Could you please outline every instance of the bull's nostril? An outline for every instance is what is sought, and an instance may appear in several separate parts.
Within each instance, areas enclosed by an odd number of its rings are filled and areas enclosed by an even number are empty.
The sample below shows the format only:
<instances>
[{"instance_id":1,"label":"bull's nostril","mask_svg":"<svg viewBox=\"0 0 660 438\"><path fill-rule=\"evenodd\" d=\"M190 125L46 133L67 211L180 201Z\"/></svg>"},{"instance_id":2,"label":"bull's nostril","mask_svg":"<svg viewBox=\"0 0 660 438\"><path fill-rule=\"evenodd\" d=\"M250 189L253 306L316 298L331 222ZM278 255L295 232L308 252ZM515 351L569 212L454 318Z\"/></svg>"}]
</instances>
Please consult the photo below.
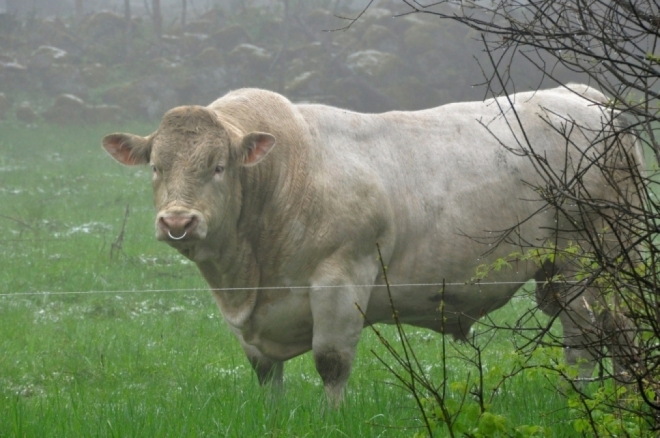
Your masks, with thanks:
<instances>
[{"instance_id":1,"label":"bull's nostril","mask_svg":"<svg viewBox=\"0 0 660 438\"><path fill-rule=\"evenodd\" d=\"M188 231L192 231L193 230L197 227L198 223L198 219L196 216L192 216L191 219L186 226L186 230Z\"/></svg>"},{"instance_id":2,"label":"bull's nostril","mask_svg":"<svg viewBox=\"0 0 660 438\"><path fill-rule=\"evenodd\" d=\"M177 240L183 239L185 237L195 230L200 220L194 215L188 215L174 214L172 215L164 215L159 218L158 224L163 233L170 237L170 239Z\"/></svg>"}]
</instances>

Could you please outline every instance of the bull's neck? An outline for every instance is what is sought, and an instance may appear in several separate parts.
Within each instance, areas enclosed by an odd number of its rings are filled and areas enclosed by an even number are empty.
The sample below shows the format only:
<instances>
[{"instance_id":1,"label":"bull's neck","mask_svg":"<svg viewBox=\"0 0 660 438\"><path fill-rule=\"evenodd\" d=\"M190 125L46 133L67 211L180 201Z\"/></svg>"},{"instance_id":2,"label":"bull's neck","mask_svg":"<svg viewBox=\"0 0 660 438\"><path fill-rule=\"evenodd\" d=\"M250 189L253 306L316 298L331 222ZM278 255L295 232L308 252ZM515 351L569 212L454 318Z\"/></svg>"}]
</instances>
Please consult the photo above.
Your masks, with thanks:
<instances>
[{"instance_id":1,"label":"bull's neck","mask_svg":"<svg viewBox=\"0 0 660 438\"><path fill-rule=\"evenodd\" d=\"M228 323L237 328L242 328L247 324L256 303L257 292L255 288L259 286L259 271L256 261L252 255L251 248L244 242L238 241L233 251L225 253L219 258L196 263L211 289L216 302Z\"/></svg>"},{"instance_id":2,"label":"bull's neck","mask_svg":"<svg viewBox=\"0 0 660 438\"><path fill-rule=\"evenodd\" d=\"M300 249L301 240L304 236L298 232L300 228L292 229L292 224L305 222L313 188L308 182L308 170L304 154L291 145L280 145L282 149L272 151L272 157L266 157L263 162L246 172L243 180L241 214L238 222L239 238L243 238L250 244L259 268L261 272L268 272L276 278L281 274L280 267L283 262L291 259L291 255Z\"/></svg>"}]
</instances>

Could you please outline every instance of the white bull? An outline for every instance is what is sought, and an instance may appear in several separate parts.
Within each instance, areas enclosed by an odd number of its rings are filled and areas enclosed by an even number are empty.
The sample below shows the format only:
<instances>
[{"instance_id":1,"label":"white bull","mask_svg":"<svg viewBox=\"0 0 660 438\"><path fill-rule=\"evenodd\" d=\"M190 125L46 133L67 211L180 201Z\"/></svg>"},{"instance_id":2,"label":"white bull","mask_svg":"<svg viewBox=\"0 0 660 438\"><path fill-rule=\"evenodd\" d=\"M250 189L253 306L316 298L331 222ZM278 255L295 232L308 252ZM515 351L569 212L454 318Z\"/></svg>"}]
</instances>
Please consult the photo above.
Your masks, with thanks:
<instances>
[{"instance_id":1,"label":"white bull","mask_svg":"<svg viewBox=\"0 0 660 438\"><path fill-rule=\"evenodd\" d=\"M321 105L293 104L278 93L247 88L229 93L207 107L189 106L175 108L166 113L157 131L147 137L114 133L103 138L103 147L123 165L151 165L156 210L156 236L195 262L209 285L221 311L262 382L282 379L283 362L310 350L330 400L340 401L365 321L356 306L365 311L368 322L393 322L376 247L378 241L391 282L430 285L392 288L393 300L402 322L464 338L475 320L507 303L522 282L535 277L542 286L548 272L560 269L521 261L516 268L493 272L487 281L503 283L489 286L459 285L474 277L476 267L539 244L555 234L555 217L530 187L541 181L531 159L503 148L524 148L523 137L550 166L565 169L567 154L578 157L594 140L581 131L570 148L557 128L569 118L598 130L605 114L593 101L605 101L601 93L583 86L573 86L510 96L527 137L514 122L507 99L451 104L423 111L362 114ZM546 284L537 291L548 311L560 311L566 343L578 347L586 341L579 322L590 317L584 303L594 302L591 293L562 307L551 301L555 290ZM592 170L583 177L594 198L611 199L602 175ZM509 239L492 248L477 239L508 228L514 230ZM444 322L439 311L441 280L449 283L444 293ZM573 362L588 354L577 348L569 350L568 361ZM564 227L557 239L571 238L571 230Z\"/></svg>"}]
</instances>

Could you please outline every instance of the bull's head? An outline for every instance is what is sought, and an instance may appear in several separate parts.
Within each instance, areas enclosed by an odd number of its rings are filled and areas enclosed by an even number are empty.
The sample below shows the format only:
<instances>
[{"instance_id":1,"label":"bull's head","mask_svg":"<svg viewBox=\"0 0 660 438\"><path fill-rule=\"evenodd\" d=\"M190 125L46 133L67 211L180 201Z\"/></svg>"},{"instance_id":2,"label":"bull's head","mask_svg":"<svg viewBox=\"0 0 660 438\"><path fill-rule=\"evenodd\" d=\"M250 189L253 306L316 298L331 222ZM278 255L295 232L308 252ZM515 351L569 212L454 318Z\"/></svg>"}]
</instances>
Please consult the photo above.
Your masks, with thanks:
<instances>
[{"instance_id":1,"label":"bull's head","mask_svg":"<svg viewBox=\"0 0 660 438\"><path fill-rule=\"evenodd\" d=\"M225 129L213 111L199 106L177 107L166 113L157 131L147 137L121 133L111 134L103 138L103 147L111 156L124 165L151 165L155 207L157 211L155 226L157 239L165 241L195 261L207 260L218 254L218 245L222 245L223 231L235 230L241 203L241 180L239 176L242 167L256 165L266 156L275 143L274 137L268 133L255 132L243 134Z\"/></svg>"}]
</instances>

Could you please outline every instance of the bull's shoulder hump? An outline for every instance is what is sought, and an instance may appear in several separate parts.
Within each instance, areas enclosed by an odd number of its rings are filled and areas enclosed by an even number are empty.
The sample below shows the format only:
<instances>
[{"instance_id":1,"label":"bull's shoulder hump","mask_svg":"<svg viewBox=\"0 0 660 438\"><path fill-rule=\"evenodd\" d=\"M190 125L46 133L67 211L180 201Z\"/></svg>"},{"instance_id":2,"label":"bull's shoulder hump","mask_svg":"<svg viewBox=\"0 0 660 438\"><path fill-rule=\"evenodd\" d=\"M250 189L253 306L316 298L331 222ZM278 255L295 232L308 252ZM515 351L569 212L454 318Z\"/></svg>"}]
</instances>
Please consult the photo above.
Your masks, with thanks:
<instances>
[{"instance_id":1,"label":"bull's shoulder hump","mask_svg":"<svg viewBox=\"0 0 660 438\"><path fill-rule=\"evenodd\" d=\"M222 96L211 104L220 103L224 101L241 100L253 101L266 100L284 101L285 102L292 103L286 97L278 93L264 89L254 88L240 88L242 89L233 90Z\"/></svg>"}]
</instances>

